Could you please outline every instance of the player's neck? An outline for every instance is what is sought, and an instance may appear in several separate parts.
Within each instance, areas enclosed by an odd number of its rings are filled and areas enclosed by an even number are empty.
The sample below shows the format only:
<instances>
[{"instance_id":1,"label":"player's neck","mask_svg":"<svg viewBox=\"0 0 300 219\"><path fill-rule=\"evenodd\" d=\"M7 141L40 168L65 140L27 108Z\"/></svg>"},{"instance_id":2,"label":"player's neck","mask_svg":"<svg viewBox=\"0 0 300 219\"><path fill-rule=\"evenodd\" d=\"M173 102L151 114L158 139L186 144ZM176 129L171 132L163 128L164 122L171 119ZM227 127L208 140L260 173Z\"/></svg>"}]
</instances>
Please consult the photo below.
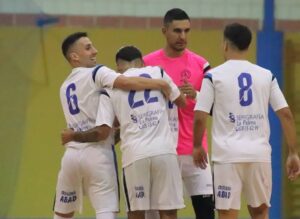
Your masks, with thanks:
<instances>
[{"instance_id":1,"label":"player's neck","mask_svg":"<svg viewBox=\"0 0 300 219\"><path fill-rule=\"evenodd\" d=\"M165 55L168 57L173 58L174 58L182 56L185 50L185 49L181 51L177 51L167 46L164 48Z\"/></svg>"},{"instance_id":2,"label":"player's neck","mask_svg":"<svg viewBox=\"0 0 300 219\"><path fill-rule=\"evenodd\" d=\"M246 52L239 52L231 51L233 52L229 52L226 54L226 58L224 59L229 60L247 60L247 56Z\"/></svg>"}]
</instances>

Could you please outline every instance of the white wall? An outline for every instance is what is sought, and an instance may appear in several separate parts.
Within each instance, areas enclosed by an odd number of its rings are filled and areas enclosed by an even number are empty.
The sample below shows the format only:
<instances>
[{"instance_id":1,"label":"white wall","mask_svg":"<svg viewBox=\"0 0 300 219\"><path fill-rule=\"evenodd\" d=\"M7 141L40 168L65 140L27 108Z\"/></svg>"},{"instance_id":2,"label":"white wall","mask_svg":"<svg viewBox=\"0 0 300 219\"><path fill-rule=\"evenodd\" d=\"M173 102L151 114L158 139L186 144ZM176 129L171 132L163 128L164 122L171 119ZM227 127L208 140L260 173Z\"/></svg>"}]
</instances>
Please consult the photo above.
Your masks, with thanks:
<instances>
[{"instance_id":1,"label":"white wall","mask_svg":"<svg viewBox=\"0 0 300 219\"><path fill-rule=\"evenodd\" d=\"M263 0L0 0L0 13L39 13L54 14L77 15L100 15L107 16L111 15L124 16L139 16L162 17L168 8L179 7L187 11L191 17L204 18L240 18L257 19L262 20L263 12ZM296 20L300 19L300 0L276 0L276 9L275 14L278 19L292 19Z\"/></svg>"}]
</instances>

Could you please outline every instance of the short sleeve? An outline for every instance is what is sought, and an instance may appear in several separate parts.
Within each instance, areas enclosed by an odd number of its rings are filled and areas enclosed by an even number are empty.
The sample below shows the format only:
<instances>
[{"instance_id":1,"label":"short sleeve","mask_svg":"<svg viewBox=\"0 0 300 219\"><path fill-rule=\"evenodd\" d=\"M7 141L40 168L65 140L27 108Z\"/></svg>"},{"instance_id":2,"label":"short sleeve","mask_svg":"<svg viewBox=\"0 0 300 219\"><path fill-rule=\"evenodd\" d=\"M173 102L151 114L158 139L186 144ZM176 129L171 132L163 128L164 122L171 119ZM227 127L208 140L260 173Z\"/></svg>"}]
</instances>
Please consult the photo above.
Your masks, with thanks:
<instances>
[{"instance_id":1,"label":"short sleeve","mask_svg":"<svg viewBox=\"0 0 300 219\"><path fill-rule=\"evenodd\" d=\"M113 88L114 81L115 81L118 76L120 76L120 74L109 68L105 66L102 66L98 67L98 70L96 66L95 70L97 71L93 72L93 77L94 81L98 88Z\"/></svg>"},{"instance_id":2,"label":"short sleeve","mask_svg":"<svg viewBox=\"0 0 300 219\"><path fill-rule=\"evenodd\" d=\"M204 78L203 80L201 89L197 96L196 104L194 110L197 111L203 111L209 113L210 113L214 101L215 93L212 79L212 75L208 73L207 73Z\"/></svg>"},{"instance_id":3,"label":"short sleeve","mask_svg":"<svg viewBox=\"0 0 300 219\"><path fill-rule=\"evenodd\" d=\"M96 126L107 125L110 127L113 127L113 123L114 121L115 115L111 101L110 96L106 90L102 90L100 96L96 120Z\"/></svg>"},{"instance_id":4,"label":"short sleeve","mask_svg":"<svg viewBox=\"0 0 300 219\"><path fill-rule=\"evenodd\" d=\"M277 111L288 106L287 102L279 86L276 78L273 78L271 85L270 97L269 102L271 106L274 111Z\"/></svg>"},{"instance_id":5,"label":"short sleeve","mask_svg":"<svg viewBox=\"0 0 300 219\"><path fill-rule=\"evenodd\" d=\"M163 80L164 80L170 85L171 89L171 94L169 98L171 102L175 101L179 96L180 95L180 91L177 86L173 81L169 75L162 69L161 70L162 72L162 76Z\"/></svg>"}]
</instances>

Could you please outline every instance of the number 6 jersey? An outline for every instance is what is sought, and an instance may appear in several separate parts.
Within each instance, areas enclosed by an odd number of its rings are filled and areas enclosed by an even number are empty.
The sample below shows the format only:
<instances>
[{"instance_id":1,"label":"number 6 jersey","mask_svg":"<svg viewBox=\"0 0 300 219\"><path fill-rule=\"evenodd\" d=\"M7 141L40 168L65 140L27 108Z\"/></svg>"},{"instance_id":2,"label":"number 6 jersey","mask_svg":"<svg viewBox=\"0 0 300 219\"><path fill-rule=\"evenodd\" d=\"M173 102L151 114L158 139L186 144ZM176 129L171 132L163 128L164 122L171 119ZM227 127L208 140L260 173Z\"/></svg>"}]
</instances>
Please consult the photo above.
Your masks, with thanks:
<instances>
[{"instance_id":1,"label":"number 6 jersey","mask_svg":"<svg viewBox=\"0 0 300 219\"><path fill-rule=\"evenodd\" d=\"M274 111L287 107L287 103L280 89L277 81L270 71L244 60L230 60L211 70L205 75L200 93L197 100L195 110L203 111L209 113L213 105L212 126L212 161L224 163L241 162L271 162L271 147L269 143L270 130L268 116L268 108L270 104Z\"/></svg>"},{"instance_id":2,"label":"number 6 jersey","mask_svg":"<svg viewBox=\"0 0 300 219\"><path fill-rule=\"evenodd\" d=\"M115 80L120 74L102 65L99 65L93 68L86 68L82 67L74 68L71 73L63 83L60 89L60 96L61 102L68 128L72 128L76 131L84 131L95 127L95 124L100 93L100 90L105 87L112 88ZM88 143L70 142L65 145L69 147L82 148L85 146L98 144L100 143ZM111 139L108 137L107 142L103 141L105 145L111 146Z\"/></svg>"}]
</instances>

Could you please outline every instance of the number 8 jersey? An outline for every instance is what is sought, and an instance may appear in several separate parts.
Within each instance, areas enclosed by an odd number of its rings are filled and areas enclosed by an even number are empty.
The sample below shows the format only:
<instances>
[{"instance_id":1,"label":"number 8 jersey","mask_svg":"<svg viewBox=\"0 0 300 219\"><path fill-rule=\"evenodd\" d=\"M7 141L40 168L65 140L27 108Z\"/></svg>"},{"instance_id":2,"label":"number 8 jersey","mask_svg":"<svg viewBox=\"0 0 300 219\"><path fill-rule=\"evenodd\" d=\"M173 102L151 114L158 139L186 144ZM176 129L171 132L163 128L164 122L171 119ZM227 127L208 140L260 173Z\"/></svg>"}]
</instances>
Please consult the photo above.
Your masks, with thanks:
<instances>
[{"instance_id":1,"label":"number 8 jersey","mask_svg":"<svg viewBox=\"0 0 300 219\"><path fill-rule=\"evenodd\" d=\"M270 104L274 111L287 107L287 103L280 89L277 81L270 71L257 65L251 63L245 60L230 60L211 70L205 75L200 93L197 100L195 110L203 111L209 113L213 106L212 125L212 161L224 163L241 162L271 162L271 147L269 143L270 131L268 116L268 108Z\"/></svg>"},{"instance_id":2,"label":"number 8 jersey","mask_svg":"<svg viewBox=\"0 0 300 219\"><path fill-rule=\"evenodd\" d=\"M95 124L100 93L100 90L105 87L112 88L115 80L120 74L102 65L99 65L93 68L86 68L82 67L74 68L71 73L63 83L60 89L60 96L61 102L68 128L72 128L76 131L84 131L95 127ZM66 146L70 147L81 148L93 144L98 144L96 143L87 143L69 142ZM106 142L108 146L111 146L111 142ZM109 137L106 141L112 141Z\"/></svg>"}]
</instances>

